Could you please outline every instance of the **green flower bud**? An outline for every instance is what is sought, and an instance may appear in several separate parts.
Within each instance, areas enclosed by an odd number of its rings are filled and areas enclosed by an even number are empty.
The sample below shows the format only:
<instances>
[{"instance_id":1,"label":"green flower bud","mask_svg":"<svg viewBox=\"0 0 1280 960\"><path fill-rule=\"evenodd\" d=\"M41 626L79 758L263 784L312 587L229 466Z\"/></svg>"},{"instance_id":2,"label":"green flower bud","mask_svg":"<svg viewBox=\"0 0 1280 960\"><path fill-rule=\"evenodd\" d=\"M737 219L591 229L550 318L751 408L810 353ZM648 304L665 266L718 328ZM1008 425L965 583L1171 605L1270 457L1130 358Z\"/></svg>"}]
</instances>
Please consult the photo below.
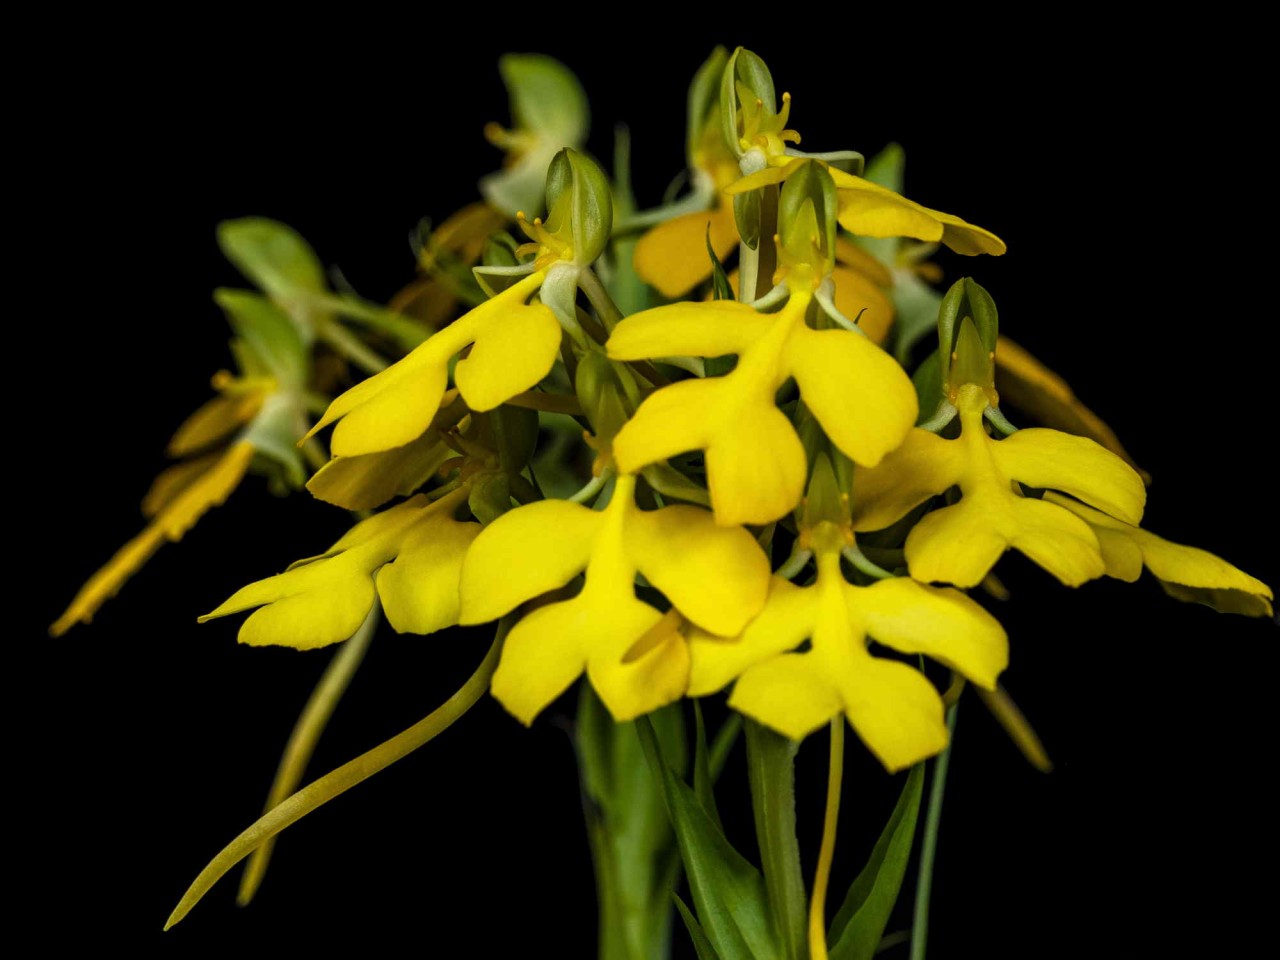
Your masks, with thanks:
<instances>
[{"instance_id":1,"label":"green flower bud","mask_svg":"<svg viewBox=\"0 0 1280 960\"><path fill-rule=\"evenodd\" d=\"M585 155L570 149L558 151L551 163L546 174L546 202L549 215L544 229L559 245L561 253L571 251L573 263L587 266L598 257L608 242L612 227L612 201L609 180L599 166Z\"/></svg>"},{"instance_id":2,"label":"green flower bud","mask_svg":"<svg viewBox=\"0 0 1280 960\"><path fill-rule=\"evenodd\" d=\"M940 370L943 388L947 396L953 400L959 387L974 382L986 391L994 407L997 402L994 384L994 353L998 336L998 311L989 293L971 278L963 278L951 286L940 306L938 322Z\"/></svg>"}]
</instances>

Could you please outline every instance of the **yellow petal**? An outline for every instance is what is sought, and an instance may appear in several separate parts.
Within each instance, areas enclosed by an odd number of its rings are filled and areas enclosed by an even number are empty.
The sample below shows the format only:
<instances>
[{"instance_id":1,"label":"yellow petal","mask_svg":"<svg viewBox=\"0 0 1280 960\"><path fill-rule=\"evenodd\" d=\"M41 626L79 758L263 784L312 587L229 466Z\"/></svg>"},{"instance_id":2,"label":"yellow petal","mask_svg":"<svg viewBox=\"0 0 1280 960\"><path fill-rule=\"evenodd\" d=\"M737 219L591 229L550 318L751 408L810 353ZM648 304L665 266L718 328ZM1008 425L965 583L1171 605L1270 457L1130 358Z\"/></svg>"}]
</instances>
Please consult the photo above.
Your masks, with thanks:
<instances>
[{"instance_id":1,"label":"yellow petal","mask_svg":"<svg viewBox=\"0 0 1280 960\"><path fill-rule=\"evenodd\" d=\"M866 338L846 330L817 331L798 326L787 341L784 363L797 381L804 401L835 445L859 465L873 466L901 444L917 419L918 399L910 380L894 359Z\"/></svg>"},{"instance_id":2,"label":"yellow petal","mask_svg":"<svg viewBox=\"0 0 1280 960\"><path fill-rule=\"evenodd\" d=\"M765 607L738 638L726 639L695 629L690 635L691 664L688 695L703 696L720 690L749 667L796 647L813 632L816 614L815 605L817 597L815 591L797 587L780 577L772 577Z\"/></svg>"},{"instance_id":3,"label":"yellow petal","mask_svg":"<svg viewBox=\"0 0 1280 960\"><path fill-rule=\"evenodd\" d=\"M872 343L882 344L886 338L894 320L893 303L881 287L864 275L846 267L836 266L832 273L835 290L833 299L837 309L849 319L857 319L858 326Z\"/></svg>"},{"instance_id":4,"label":"yellow petal","mask_svg":"<svg viewBox=\"0 0 1280 960\"><path fill-rule=\"evenodd\" d=\"M335 457L312 476L305 486L317 499L354 511L376 508L396 496L412 494L435 473L447 459L455 456L455 452L441 441L438 431L429 430L419 438L403 446L380 452L352 457Z\"/></svg>"},{"instance_id":5,"label":"yellow petal","mask_svg":"<svg viewBox=\"0 0 1280 960\"><path fill-rule=\"evenodd\" d=\"M258 607L240 628L239 641L251 645L280 645L309 650L345 640L355 633L369 613L375 599L374 576L377 569L396 555L403 537L415 523L430 515L432 507L424 496L419 496L354 526L325 555L294 566L287 571L243 587L213 611L199 618L200 622Z\"/></svg>"},{"instance_id":6,"label":"yellow petal","mask_svg":"<svg viewBox=\"0 0 1280 960\"><path fill-rule=\"evenodd\" d=\"M901 770L939 752L946 746L948 738L941 699L933 686L919 671L901 663L868 656L842 686L846 714L851 724L871 751L891 773Z\"/></svg>"},{"instance_id":7,"label":"yellow petal","mask_svg":"<svg viewBox=\"0 0 1280 960\"><path fill-rule=\"evenodd\" d=\"M586 667L586 655L581 634L580 611L574 599L536 609L522 619L509 633L505 641L500 662L491 682L491 693L514 716L526 725L530 725L540 712L570 686Z\"/></svg>"},{"instance_id":8,"label":"yellow petal","mask_svg":"<svg viewBox=\"0 0 1280 960\"><path fill-rule=\"evenodd\" d=\"M874 468L858 467L854 472L852 504L853 530L861 532L886 528L931 497L944 491L957 482L964 468L964 456L959 444L943 439L928 431L913 428L906 436L901 446L889 454Z\"/></svg>"},{"instance_id":9,"label":"yellow petal","mask_svg":"<svg viewBox=\"0 0 1280 960\"><path fill-rule=\"evenodd\" d=\"M729 256L738 244L738 235L731 204L723 204L713 210L686 214L660 223L641 236L636 244L633 261L634 269L641 279L658 289L661 294L670 299L681 297L711 276L712 266L706 247L708 227L712 248L722 261Z\"/></svg>"},{"instance_id":10,"label":"yellow petal","mask_svg":"<svg viewBox=\"0 0 1280 960\"><path fill-rule=\"evenodd\" d=\"M648 397L614 439L612 450L619 469L625 473L634 473L644 466L686 451L702 449L707 445L730 397L726 394L724 377L680 381L660 389Z\"/></svg>"},{"instance_id":11,"label":"yellow petal","mask_svg":"<svg viewBox=\"0 0 1280 960\"><path fill-rule=\"evenodd\" d=\"M168 446L167 452L170 457L184 457L202 450L226 438L254 417L264 402L266 392L259 390L252 390L244 393L219 395L209 400L189 416L175 433Z\"/></svg>"},{"instance_id":12,"label":"yellow petal","mask_svg":"<svg viewBox=\"0 0 1280 960\"><path fill-rule=\"evenodd\" d=\"M803 447L790 421L770 401L739 406L736 417L724 420L706 449L705 459L708 485L717 523L728 526L768 523L785 515L798 505L802 496L806 472L806 460Z\"/></svg>"},{"instance_id":13,"label":"yellow petal","mask_svg":"<svg viewBox=\"0 0 1280 960\"><path fill-rule=\"evenodd\" d=\"M447 363L461 346L449 326L430 338L397 363L354 386L335 399L307 436L338 420L329 445L334 456L351 457L400 447L422 435L431 424L447 385Z\"/></svg>"},{"instance_id":14,"label":"yellow petal","mask_svg":"<svg viewBox=\"0 0 1280 960\"><path fill-rule=\"evenodd\" d=\"M1151 479L1139 469L1114 432L1102 419L1077 398L1065 380L1016 343L1001 335L996 351L996 383L1000 396L1047 427L1091 438L1126 461L1149 483Z\"/></svg>"},{"instance_id":15,"label":"yellow petal","mask_svg":"<svg viewBox=\"0 0 1280 960\"><path fill-rule=\"evenodd\" d=\"M547 500L521 506L503 515L487 527L471 546L463 565L461 580L461 624L475 624L497 619L523 602L564 585L586 567L603 515L577 504L558 500Z\"/></svg>"},{"instance_id":16,"label":"yellow petal","mask_svg":"<svg viewBox=\"0 0 1280 960\"><path fill-rule=\"evenodd\" d=\"M627 600L620 604L610 604L607 629L597 629L587 669L592 684L616 722L626 722L679 699L686 690L689 671L689 656L687 643L678 629L676 618L662 615L638 600ZM626 647L614 647L612 637L615 630L621 638L636 638Z\"/></svg>"},{"instance_id":17,"label":"yellow petal","mask_svg":"<svg viewBox=\"0 0 1280 960\"><path fill-rule=\"evenodd\" d=\"M1124 523L1077 502L1050 492L1045 497L1083 518L1094 530L1103 546L1108 575L1132 582L1137 579L1141 569L1134 564L1133 551L1140 551L1141 560L1157 578L1167 593L1177 599L1205 604L1219 611L1252 616L1272 616L1273 592L1268 585L1208 551L1170 541L1132 525Z\"/></svg>"},{"instance_id":18,"label":"yellow petal","mask_svg":"<svg viewBox=\"0 0 1280 960\"><path fill-rule=\"evenodd\" d=\"M965 496L959 503L927 514L912 530L905 543L906 556L912 577L922 581L947 582L963 588L978 585L1007 546L1014 546L1067 585L1075 587L1106 572L1095 536L1085 522L1054 504L1010 494L1006 497Z\"/></svg>"},{"instance_id":19,"label":"yellow petal","mask_svg":"<svg viewBox=\"0 0 1280 960\"><path fill-rule=\"evenodd\" d=\"M990 444L996 462L1005 474L1028 486L1060 490L1080 499L1117 518L1133 524L1140 523L1147 493L1140 477L1127 463L1092 440L1044 428L1022 429L1004 440Z\"/></svg>"},{"instance_id":20,"label":"yellow petal","mask_svg":"<svg viewBox=\"0 0 1280 960\"><path fill-rule=\"evenodd\" d=\"M867 588L848 586L847 590L858 595L850 604L856 606L872 639L901 652L923 654L957 671L985 689L994 689L997 677L1008 664L1007 635L998 621L970 598L953 589L924 586L905 577L881 580Z\"/></svg>"},{"instance_id":21,"label":"yellow petal","mask_svg":"<svg viewBox=\"0 0 1280 960\"><path fill-rule=\"evenodd\" d=\"M76 623L88 623L102 604L115 595L127 580L166 542L177 542L210 508L222 504L243 478L255 452L251 444L240 442L233 445L200 476L189 479L184 487L172 496L142 533L120 548L107 563L89 578L64 612L50 628L50 635L60 636Z\"/></svg>"},{"instance_id":22,"label":"yellow petal","mask_svg":"<svg viewBox=\"0 0 1280 960\"><path fill-rule=\"evenodd\" d=\"M759 313L749 306L735 301L722 300L696 303L676 303L647 310L624 319L617 325L606 346L609 357L615 360L632 360L681 355L709 357L740 353L763 335L777 319Z\"/></svg>"},{"instance_id":23,"label":"yellow petal","mask_svg":"<svg viewBox=\"0 0 1280 960\"><path fill-rule=\"evenodd\" d=\"M769 561L753 537L743 528L718 526L712 513L695 507L679 505L648 512L634 512L627 523L626 549L638 569L653 586L660 590L685 617L709 632L724 636L737 635L764 605L770 581Z\"/></svg>"},{"instance_id":24,"label":"yellow petal","mask_svg":"<svg viewBox=\"0 0 1280 960\"><path fill-rule=\"evenodd\" d=\"M839 203L838 223L853 234L871 237L908 237L931 242L940 241L958 253L969 255L981 254L1000 255L1006 251L1005 243L989 231L949 214L925 207L894 192L862 178L831 168L830 172L836 184Z\"/></svg>"},{"instance_id":25,"label":"yellow petal","mask_svg":"<svg viewBox=\"0 0 1280 960\"><path fill-rule=\"evenodd\" d=\"M727 186L724 192L731 196L750 192L771 185L781 183L807 161L804 157L791 160L782 166L771 166L736 180Z\"/></svg>"},{"instance_id":26,"label":"yellow petal","mask_svg":"<svg viewBox=\"0 0 1280 960\"><path fill-rule=\"evenodd\" d=\"M417 524L401 544L396 559L382 567L377 573L376 587L389 623L399 633L428 634L457 624L460 610L459 586L464 555L483 528L476 522L459 522L453 519L451 509L436 509L433 517Z\"/></svg>"},{"instance_id":27,"label":"yellow petal","mask_svg":"<svg viewBox=\"0 0 1280 960\"><path fill-rule=\"evenodd\" d=\"M225 455L226 451L220 450L212 453L176 464L162 471L153 481L141 504L142 514L149 519L154 517L186 489L198 480Z\"/></svg>"},{"instance_id":28,"label":"yellow petal","mask_svg":"<svg viewBox=\"0 0 1280 960\"><path fill-rule=\"evenodd\" d=\"M731 707L794 740L800 740L821 727L841 711L842 703L839 694L830 679L824 676L808 654L783 654L747 669L735 685L728 702Z\"/></svg>"},{"instance_id":29,"label":"yellow petal","mask_svg":"<svg viewBox=\"0 0 1280 960\"><path fill-rule=\"evenodd\" d=\"M549 373L559 353L562 329L550 307L539 304L507 306L500 318L495 316L490 322L477 326L475 342L468 357L458 362L455 369L455 379L460 393L471 409L482 412L493 409L517 394L532 388Z\"/></svg>"}]
</instances>

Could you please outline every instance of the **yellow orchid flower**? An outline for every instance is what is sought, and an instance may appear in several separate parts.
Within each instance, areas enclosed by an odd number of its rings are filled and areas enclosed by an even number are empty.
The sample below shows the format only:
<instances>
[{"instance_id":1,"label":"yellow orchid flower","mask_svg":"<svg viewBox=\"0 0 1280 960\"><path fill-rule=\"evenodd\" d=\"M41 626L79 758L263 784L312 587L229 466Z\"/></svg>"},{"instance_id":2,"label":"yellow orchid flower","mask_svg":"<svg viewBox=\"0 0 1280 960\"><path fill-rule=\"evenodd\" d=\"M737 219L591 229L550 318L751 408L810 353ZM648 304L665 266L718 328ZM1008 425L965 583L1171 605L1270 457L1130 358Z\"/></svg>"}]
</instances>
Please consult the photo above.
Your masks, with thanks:
<instances>
[{"instance_id":1,"label":"yellow orchid flower","mask_svg":"<svg viewBox=\"0 0 1280 960\"><path fill-rule=\"evenodd\" d=\"M788 378L795 377L803 400L836 446L858 464L873 465L901 442L918 414L916 395L902 368L863 335L846 330L813 330L804 321L816 288L813 271L803 264L787 277L791 297L779 312L766 315L738 302L680 303L651 309L622 320L605 346L612 360L630 360L677 355L712 357L736 353L738 365L726 376L682 381L660 389L644 401L613 442L613 452L620 469L627 472L689 450L705 450L708 486L719 524L769 523L793 509L801 498L806 472L805 454L790 420L775 406L774 395Z\"/></svg>"},{"instance_id":2,"label":"yellow orchid flower","mask_svg":"<svg viewBox=\"0 0 1280 960\"><path fill-rule=\"evenodd\" d=\"M1144 566L1157 578L1165 592L1176 599L1208 605L1219 611L1254 616L1272 616L1274 595L1269 585L1205 550L1169 541L1136 526L1116 519L1069 498L1050 492L1045 493L1045 499L1061 506L1079 516L1092 528L1098 539L1107 576L1130 582L1138 580Z\"/></svg>"},{"instance_id":3,"label":"yellow orchid flower","mask_svg":"<svg viewBox=\"0 0 1280 960\"><path fill-rule=\"evenodd\" d=\"M481 530L480 523L457 521L452 514L468 496L468 486L462 486L433 502L421 494L357 524L323 555L296 563L287 571L243 587L213 611L199 618L200 622L260 607L240 626L239 641L251 645L282 645L302 649L323 647L350 638L368 616L376 597L380 599L389 622L399 632L426 634L457 624L459 609L458 586L464 553Z\"/></svg>"},{"instance_id":4,"label":"yellow orchid flower","mask_svg":"<svg viewBox=\"0 0 1280 960\"><path fill-rule=\"evenodd\" d=\"M891 525L921 503L957 484L961 490L961 501L925 515L906 538L905 554L912 577L922 581L943 581L967 588L979 584L1006 548L1016 548L1071 587L1102 575L1105 567L1096 536L1084 521L1058 504L1020 495L1014 483L1063 491L1133 525L1140 521L1145 503L1145 488L1139 475L1120 458L1091 440L1044 428L1023 429L998 442L987 435L983 420L990 401L985 391L975 383L961 385L955 401L961 422L961 437L949 441L919 427L911 431L900 448L889 454L879 466L855 470L853 524L855 531L877 530Z\"/></svg>"},{"instance_id":5,"label":"yellow orchid flower","mask_svg":"<svg viewBox=\"0 0 1280 960\"><path fill-rule=\"evenodd\" d=\"M958 590L925 586L907 578L884 579L865 588L848 583L840 568L840 537L830 523L818 528L817 584L801 588L774 576L766 606L738 638L726 640L696 630L690 635L690 697L712 694L736 679L729 705L797 741L842 712L872 752L891 771L900 770L939 752L948 743L943 706L937 691L921 672L907 664L871 655L868 638L900 652L926 655L952 668L983 688L992 690L1008 659L1006 632L992 616ZM811 641L811 650L792 653L805 639Z\"/></svg>"},{"instance_id":6,"label":"yellow orchid flower","mask_svg":"<svg viewBox=\"0 0 1280 960\"><path fill-rule=\"evenodd\" d=\"M461 351L471 345L469 356L457 362L453 375L459 391L472 410L485 411L496 408L511 397L536 385L551 369L560 349L561 327L552 310L543 303L526 303L545 282L550 268L539 268L430 337L398 362L358 384L335 399L307 437L336 422L330 445L334 456L351 457L393 449L417 439L429 428L447 388L449 362Z\"/></svg>"},{"instance_id":7,"label":"yellow orchid flower","mask_svg":"<svg viewBox=\"0 0 1280 960\"><path fill-rule=\"evenodd\" d=\"M491 690L505 708L527 725L584 671L616 720L629 720L682 697L688 681L688 651L675 610L714 635L736 635L764 605L770 572L766 557L747 530L717 526L709 512L682 504L643 512L634 503L635 476L621 474L606 508L599 512L569 501L545 500L519 507L495 520L476 540L464 561L461 584L462 624L476 624L496 619L526 601L562 587L585 569L583 590L571 599L549 603L527 614L509 633ZM637 573L665 595L675 609L666 615L636 597Z\"/></svg>"}]
</instances>

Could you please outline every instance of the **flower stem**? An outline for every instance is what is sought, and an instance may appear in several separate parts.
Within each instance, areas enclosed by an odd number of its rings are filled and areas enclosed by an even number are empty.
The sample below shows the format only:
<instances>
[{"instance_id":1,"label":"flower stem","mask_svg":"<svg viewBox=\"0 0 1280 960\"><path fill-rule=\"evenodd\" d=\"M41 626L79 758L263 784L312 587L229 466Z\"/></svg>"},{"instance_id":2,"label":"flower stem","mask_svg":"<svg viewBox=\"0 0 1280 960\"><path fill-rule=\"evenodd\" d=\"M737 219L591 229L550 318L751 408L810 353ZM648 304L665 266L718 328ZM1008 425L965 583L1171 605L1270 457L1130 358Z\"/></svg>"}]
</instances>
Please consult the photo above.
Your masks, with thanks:
<instances>
[{"instance_id":1,"label":"flower stem","mask_svg":"<svg viewBox=\"0 0 1280 960\"><path fill-rule=\"evenodd\" d=\"M591 267L583 267L578 276L579 286L586 295L588 300L598 313L606 330L611 332L618 322L623 319L623 315Z\"/></svg>"},{"instance_id":2,"label":"flower stem","mask_svg":"<svg viewBox=\"0 0 1280 960\"><path fill-rule=\"evenodd\" d=\"M500 622L494 641L482 663L462 687L438 708L423 719L394 737L308 785L272 809L239 835L204 868L183 896L165 924L166 930L181 921L223 875L270 838L314 810L416 750L447 729L473 706L487 690L498 663L509 623L506 619Z\"/></svg>"},{"instance_id":3,"label":"flower stem","mask_svg":"<svg viewBox=\"0 0 1280 960\"><path fill-rule=\"evenodd\" d=\"M929 905L933 872L942 807L951 749L953 743L958 707L958 702L949 708L946 715L949 737L947 746L935 760L922 844L912 927L910 960L924 960L927 942Z\"/></svg>"},{"instance_id":4,"label":"flower stem","mask_svg":"<svg viewBox=\"0 0 1280 960\"><path fill-rule=\"evenodd\" d=\"M823 834L810 904L808 929L810 960L828 960L826 934L825 903L835 845L843 778L844 738L845 717L841 714L832 719L830 726L830 750L829 773Z\"/></svg>"},{"instance_id":5,"label":"flower stem","mask_svg":"<svg viewBox=\"0 0 1280 960\"><path fill-rule=\"evenodd\" d=\"M376 602L364 622L354 636L343 644L328 666L306 704L293 729L282 756L264 808L264 813L269 812L295 791L318 742L333 712L359 667L380 621L380 607ZM254 851L246 867L237 896L237 903L243 907L251 902L261 884L270 861L275 841L273 836Z\"/></svg>"}]
</instances>

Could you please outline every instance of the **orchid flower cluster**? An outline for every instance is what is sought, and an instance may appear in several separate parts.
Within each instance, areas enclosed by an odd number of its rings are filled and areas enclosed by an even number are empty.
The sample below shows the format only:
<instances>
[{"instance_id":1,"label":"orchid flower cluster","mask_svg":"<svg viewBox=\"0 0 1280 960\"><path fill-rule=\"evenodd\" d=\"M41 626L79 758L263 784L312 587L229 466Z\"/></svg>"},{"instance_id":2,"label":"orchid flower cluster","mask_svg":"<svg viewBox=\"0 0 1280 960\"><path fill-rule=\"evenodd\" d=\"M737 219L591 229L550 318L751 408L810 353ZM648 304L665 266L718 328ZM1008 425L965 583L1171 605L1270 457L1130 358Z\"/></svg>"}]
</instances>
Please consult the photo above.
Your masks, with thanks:
<instances>
[{"instance_id":1,"label":"orchid flower cluster","mask_svg":"<svg viewBox=\"0 0 1280 960\"><path fill-rule=\"evenodd\" d=\"M542 56L506 56L515 129L486 128L508 166L480 182L483 199L419 236L421 275L385 307L330 287L315 252L287 226L260 218L223 223L218 236L225 252L259 288L216 293L235 334L236 373L218 373L217 395L179 428L168 450L179 462L156 480L142 505L150 524L91 579L52 628L57 634L88 620L165 543L224 501L248 475L261 473L279 491L299 490L352 513L353 525L335 544L238 590L201 621L249 613L239 626L239 641L310 649L345 644L299 728L262 819L223 851L179 905L174 923L240 858L253 856L242 899L260 883L274 834L310 810L444 730L487 691L523 725L581 682L578 737L591 750L621 737L650 766L650 794L607 797L597 769L583 773L602 804L657 803L666 812L653 846L676 844L687 872L694 907L677 904L702 957L870 957L884 931L885 913L866 897L829 922L824 908L832 852L827 843L808 892L792 852L795 831L764 818L763 873L716 839L715 801L708 783L743 720L730 724L709 748L700 712L692 789L670 743L683 699L728 694L728 708L746 720L748 748L785 781L795 743L828 726L836 808L845 722L888 771L919 769L948 745L947 707L972 683L1035 763L1042 749L999 683L1010 640L999 622L966 591L1002 590L993 568L1013 548L1070 588L1103 576L1135 582L1146 567L1171 596L1250 616L1271 615L1267 585L1208 553L1142 529L1145 481L1113 433L1051 371L1001 334L993 296L971 277L935 293L938 245L977 258L1005 253L1005 242L982 227L901 195L902 152L894 146L869 162L854 151L806 153L790 126L791 97L775 86L758 55L717 49L695 75L688 100L689 191L654 210L638 210L620 164L612 178L584 151L587 101L564 66ZM364 758L297 793L303 765L381 617L398 633L497 623L495 643L476 674L446 706ZM646 884L638 914L602 903L601 956L664 955L673 877L618 864L608 821L592 825L596 858L622 872L617 884ZM886 834L890 849L914 826L920 779L914 773ZM1006 395L1045 425L1016 428L1000 409ZM892 906L903 871L878 869Z\"/></svg>"}]
</instances>

